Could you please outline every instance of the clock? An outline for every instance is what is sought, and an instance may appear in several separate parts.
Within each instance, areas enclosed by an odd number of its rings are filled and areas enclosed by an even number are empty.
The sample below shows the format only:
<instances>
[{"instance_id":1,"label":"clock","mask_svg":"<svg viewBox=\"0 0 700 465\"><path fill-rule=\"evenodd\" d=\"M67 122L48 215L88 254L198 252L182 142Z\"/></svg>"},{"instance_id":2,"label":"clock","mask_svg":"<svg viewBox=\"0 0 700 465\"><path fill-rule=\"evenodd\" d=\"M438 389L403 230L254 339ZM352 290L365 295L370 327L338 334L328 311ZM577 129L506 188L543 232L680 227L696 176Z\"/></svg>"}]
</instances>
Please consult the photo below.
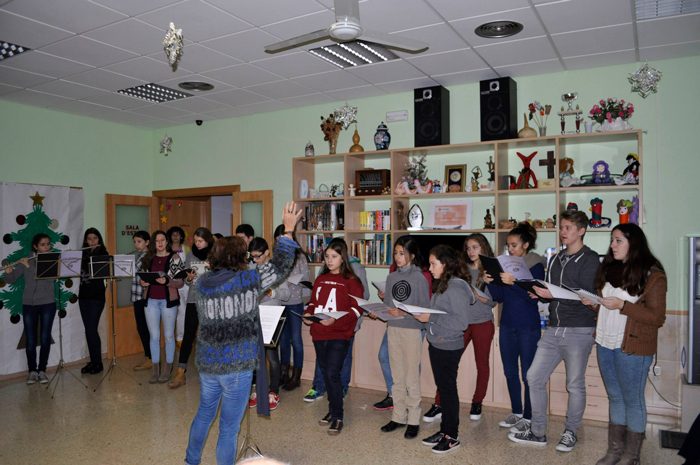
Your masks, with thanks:
<instances>
[{"instance_id":1,"label":"clock","mask_svg":"<svg viewBox=\"0 0 700 465\"><path fill-rule=\"evenodd\" d=\"M386 169L364 169L355 172L355 180L356 194L357 196L368 195L381 195L383 190L389 187L390 183L390 170Z\"/></svg>"}]
</instances>

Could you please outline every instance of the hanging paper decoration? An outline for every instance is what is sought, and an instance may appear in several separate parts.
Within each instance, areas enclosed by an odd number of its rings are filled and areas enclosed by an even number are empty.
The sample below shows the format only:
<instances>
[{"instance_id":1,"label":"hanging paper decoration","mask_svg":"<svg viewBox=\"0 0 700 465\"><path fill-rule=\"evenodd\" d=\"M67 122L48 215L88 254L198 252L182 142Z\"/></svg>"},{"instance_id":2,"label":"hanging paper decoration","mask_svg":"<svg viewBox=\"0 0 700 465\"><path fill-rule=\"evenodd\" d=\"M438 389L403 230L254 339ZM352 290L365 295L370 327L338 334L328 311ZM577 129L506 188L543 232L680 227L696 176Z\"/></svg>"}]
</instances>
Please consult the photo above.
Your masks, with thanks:
<instances>
[{"instance_id":1,"label":"hanging paper decoration","mask_svg":"<svg viewBox=\"0 0 700 465\"><path fill-rule=\"evenodd\" d=\"M178 208L181 208L182 206L182 201L180 200L178 200L177 203Z\"/></svg>"},{"instance_id":2,"label":"hanging paper decoration","mask_svg":"<svg viewBox=\"0 0 700 465\"><path fill-rule=\"evenodd\" d=\"M172 137L169 137L166 132L164 139L160 141L160 153L164 153L166 157L168 153L172 151L171 147L172 141Z\"/></svg>"},{"instance_id":3,"label":"hanging paper decoration","mask_svg":"<svg viewBox=\"0 0 700 465\"><path fill-rule=\"evenodd\" d=\"M182 29L175 29L174 23L170 22L168 30L163 41L163 45L171 67L173 67L180 57L182 52L183 40Z\"/></svg>"},{"instance_id":4,"label":"hanging paper decoration","mask_svg":"<svg viewBox=\"0 0 700 465\"><path fill-rule=\"evenodd\" d=\"M166 206L166 210L169 211L171 210L172 206L173 205L168 203Z\"/></svg>"},{"instance_id":5,"label":"hanging paper decoration","mask_svg":"<svg viewBox=\"0 0 700 465\"><path fill-rule=\"evenodd\" d=\"M639 92L644 99L652 92L656 93L658 90L658 83L662 76L662 72L649 66L647 62L635 73L629 73L629 80L632 84L632 91Z\"/></svg>"},{"instance_id":6,"label":"hanging paper decoration","mask_svg":"<svg viewBox=\"0 0 700 465\"><path fill-rule=\"evenodd\" d=\"M161 216L160 221L161 219L161 223L165 224L166 222L167 224L168 218L165 216Z\"/></svg>"},{"instance_id":7,"label":"hanging paper decoration","mask_svg":"<svg viewBox=\"0 0 700 465\"><path fill-rule=\"evenodd\" d=\"M356 122L356 119L358 108L356 107L349 106L347 102L343 106L334 110L335 124L340 123L346 131L350 124Z\"/></svg>"}]
</instances>

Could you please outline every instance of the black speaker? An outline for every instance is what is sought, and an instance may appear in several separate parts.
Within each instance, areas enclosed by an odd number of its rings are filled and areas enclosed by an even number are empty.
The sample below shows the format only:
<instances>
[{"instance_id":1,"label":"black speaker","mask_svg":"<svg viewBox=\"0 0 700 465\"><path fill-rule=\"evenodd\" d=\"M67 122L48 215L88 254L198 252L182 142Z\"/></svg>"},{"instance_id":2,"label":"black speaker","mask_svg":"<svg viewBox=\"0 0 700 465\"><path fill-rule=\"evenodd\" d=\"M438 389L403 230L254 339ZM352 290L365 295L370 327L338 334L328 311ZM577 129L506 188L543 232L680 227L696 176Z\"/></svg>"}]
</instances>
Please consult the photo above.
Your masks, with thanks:
<instances>
[{"instance_id":1,"label":"black speaker","mask_svg":"<svg viewBox=\"0 0 700 465\"><path fill-rule=\"evenodd\" d=\"M498 79L480 81L481 136L481 140L485 141L517 138L517 84L511 77L506 77Z\"/></svg>"},{"instance_id":2,"label":"black speaker","mask_svg":"<svg viewBox=\"0 0 700 465\"><path fill-rule=\"evenodd\" d=\"M415 131L415 147L431 146L438 145L446 145L450 144L450 116L449 91L445 88L441 86L423 88L414 90Z\"/></svg>"}]
</instances>

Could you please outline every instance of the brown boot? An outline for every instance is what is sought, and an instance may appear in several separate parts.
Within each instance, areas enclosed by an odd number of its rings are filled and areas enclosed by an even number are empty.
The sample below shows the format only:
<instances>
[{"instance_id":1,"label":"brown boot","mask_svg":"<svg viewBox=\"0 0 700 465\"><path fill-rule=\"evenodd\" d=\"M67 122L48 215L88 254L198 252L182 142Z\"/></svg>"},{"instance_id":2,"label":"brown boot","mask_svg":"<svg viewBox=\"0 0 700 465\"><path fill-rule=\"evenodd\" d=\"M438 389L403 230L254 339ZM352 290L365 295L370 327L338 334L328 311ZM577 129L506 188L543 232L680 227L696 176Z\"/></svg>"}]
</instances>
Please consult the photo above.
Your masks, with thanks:
<instances>
[{"instance_id":1,"label":"brown boot","mask_svg":"<svg viewBox=\"0 0 700 465\"><path fill-rule=\"evenodd\" d=\"M289 380L283 387L285 390L290 391L300 386L300 380L302 369L294 367L293 374Z\"/></svg>"},{"instance_id":2,"label":"brown boot","mask_svg":"<svg viewBox=\"0 0 700 465\"><path fill-rule=\"evenodd\" d=\"M160 374L160 364L159 362L157 363L153 363L152 366L152 375L148 382L151 384L155 384L158 382L158 378Z\"/></svg>"},{"instance_id":3,"label":"brown boot","mask_svg":"<svg viewBox=\"0 0 700 465\"><path fill-rule=\"evenodd\" d=\"M635 465L640 464L640 454L642 445L644 438L644 433L637 433L633 432L628 429L626 434L624 451L620 461L616 463L619 465Z\"/></svg>"},{"instance_id":4,"label":"brown boot","mask_svg":"<svg viewBox=\"0 0 700 465\"><path fill-rule=\"evenodd\" d=\"M627 432L627 429L625 425L619 425L610 423L608 431L608 449L606 455L595 464L598 465L616 465L620 460L625 448L625 436Z\"/></svg>"},{"instance_id":5,"label":"brown boot","mask_svg":"<svg viewBox=\"0 0 700 465\"><path fill-rule=\"evenodd\" d=\"M280 377L280 385L284 386L289 380L289 365L280 365L281 376Z\"/></svg>"},{"instance_id":6,"label":"brown boot","mask_svg":"<svg viewBox=\"0 0 700 465\"><path fill-rule=\"evenodd\" d=\"M177 388L186 384L186 378L185 371L182 367L178 367L175 372L171 381L167 384L171 388Z\"/></svg>"},{"instance_id":7,"label":"brown boot","mask_svg":"<svg viewBox=\"0 0 700 465\"><path fill-rule=\"evenodd\" d=\"M152 362L150 358L144 357L141 363L133 367L133 371L144 371L152 368Z\"/></svg>"},{"instance_id":8,"label":"brown boot","mask_svg":"<svg viewBox=\"0 0 700 465\"><path fill-rule=\"evenodd\" d=\"M157 380L158 383L166 383L170 378L172 370L172 363L165 363L162 370L160 375Z\"/></svg>"}]
</instances>

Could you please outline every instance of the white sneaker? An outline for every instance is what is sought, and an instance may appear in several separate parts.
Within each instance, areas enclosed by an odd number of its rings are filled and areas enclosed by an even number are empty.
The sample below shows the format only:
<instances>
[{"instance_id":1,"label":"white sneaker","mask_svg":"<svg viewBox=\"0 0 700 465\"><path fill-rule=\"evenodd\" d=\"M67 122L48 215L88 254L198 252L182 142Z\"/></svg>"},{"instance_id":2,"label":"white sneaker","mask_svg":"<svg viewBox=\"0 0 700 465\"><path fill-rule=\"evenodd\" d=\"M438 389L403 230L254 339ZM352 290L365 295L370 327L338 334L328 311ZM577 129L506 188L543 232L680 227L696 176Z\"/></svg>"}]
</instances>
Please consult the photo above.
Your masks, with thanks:
<instances>
[{"instance_id":1,"label":"white sneaker","mask_svg":"<svg viewBox=\"0 0 700 465\"><path fill-rule=\"evenodd\" d=\"M32 385L38 382L39 380L39 373L35 371L31 371L26 381L27 386L28 385Z\"/></svg>"},{"instance_id":2,"label":"white sneaker","mask_svg":"<svg viewBox=\"0 0 700 465\"><path fill-rule=\"evenodd\" d=\"M515 413L510 413L507 418L503 421L499 422L499 427L509 428L513 427L522 417L522 415L514 414Z\"/></svg>"},{"instance_id":3,"label":"white sneaker","mask_svg":"<svg viewBox=\"0 0 700 465\"><path fill-rule=\"evenodd\" d=\"M514 426L510 428L510 432L513 433L524 433L530 428L531 420L521 418Z\"/></svg>"}]
</instances>

